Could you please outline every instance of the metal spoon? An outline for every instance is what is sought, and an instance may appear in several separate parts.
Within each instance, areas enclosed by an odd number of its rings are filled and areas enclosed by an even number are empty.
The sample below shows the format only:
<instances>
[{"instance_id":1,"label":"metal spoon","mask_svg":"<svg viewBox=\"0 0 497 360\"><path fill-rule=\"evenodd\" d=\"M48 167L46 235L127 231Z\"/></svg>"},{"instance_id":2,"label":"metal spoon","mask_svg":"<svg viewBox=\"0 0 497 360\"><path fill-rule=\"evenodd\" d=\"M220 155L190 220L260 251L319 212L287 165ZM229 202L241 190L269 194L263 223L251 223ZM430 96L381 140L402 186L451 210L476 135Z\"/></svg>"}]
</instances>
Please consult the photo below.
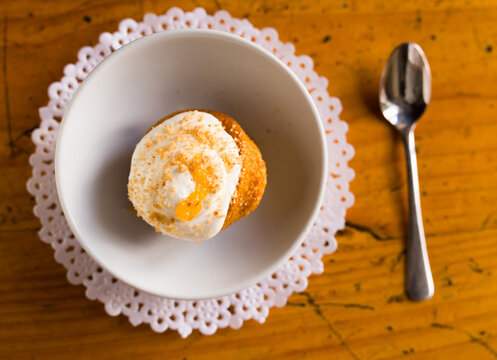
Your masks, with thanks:
<instances>
[{"instance_id":1,"label":"metal spoon","mask_svg":"<svg viewBox=\"0 0 497 360\"><path fill-rule=\"evenodd\" d=\"M413 299L419 301L431 298L434 292L434 286L426 246L421 211L417 165L414 132L417 120L421 117L430 100L431 92L431 74L429 64L421 47L414 43L408 42L400 45L392 52L383 71L380 85L379 98L380 105L383 115L399 132L402 136L407 160L407 169L409 192L409 226L407 246L406 285L407 294Z\"/></svg>"}]
</instances>

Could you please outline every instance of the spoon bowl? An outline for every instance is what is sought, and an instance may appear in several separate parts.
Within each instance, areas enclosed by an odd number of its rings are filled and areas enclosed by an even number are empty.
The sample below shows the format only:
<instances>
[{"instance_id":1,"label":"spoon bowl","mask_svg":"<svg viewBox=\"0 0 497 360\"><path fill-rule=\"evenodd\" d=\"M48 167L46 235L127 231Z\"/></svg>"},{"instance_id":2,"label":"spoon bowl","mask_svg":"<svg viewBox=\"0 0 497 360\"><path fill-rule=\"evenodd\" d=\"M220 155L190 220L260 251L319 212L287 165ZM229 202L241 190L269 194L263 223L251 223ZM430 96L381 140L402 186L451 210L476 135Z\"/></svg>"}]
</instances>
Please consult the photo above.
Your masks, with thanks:
<instances>
[{"instance_id":1,"label":"spoon bowl","mask_svg":"<svg viewBox=\"0 0 497 360\"><path fill-rule=\"evenodd\" d=\"M391 124L399 129L406 129L415 124L424 112L431 98L431 73L429 64L421 47L413 42L406 42L394 49L387 62L383 72L380 87L380 107L384 116Z\"/></svg>"}]
</instances>

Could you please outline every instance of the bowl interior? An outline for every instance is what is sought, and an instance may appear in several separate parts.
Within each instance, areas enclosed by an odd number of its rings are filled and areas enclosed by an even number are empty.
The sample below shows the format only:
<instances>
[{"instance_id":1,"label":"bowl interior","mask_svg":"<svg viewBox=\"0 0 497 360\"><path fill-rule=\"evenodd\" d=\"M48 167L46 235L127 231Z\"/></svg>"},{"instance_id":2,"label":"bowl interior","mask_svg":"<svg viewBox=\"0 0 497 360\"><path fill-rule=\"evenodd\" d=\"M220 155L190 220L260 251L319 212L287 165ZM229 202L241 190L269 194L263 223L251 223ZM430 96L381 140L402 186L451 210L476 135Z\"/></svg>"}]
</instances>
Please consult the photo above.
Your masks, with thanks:
<instances>
[{"instance_id":1,"label":"bowl interior","mask_svg":"<svg viewBox=\"0 0 497 360\"><path fill-rule=\"evenodd\" d=\"M312 225L324 189L325 147L319 118L309 96L288 70L267 53L236 37L211 31L196 31L163 32L144 38L124 47L101 63L80 86L66 112L59 135L56 157L56 176L59 195L67 219L76 236L89 254L116 277L144 291L173 298L192 299L215 297L241 290L268 275L292 254ZM257 143L267 164L268 182L265 194L257 210L211 239L198 244L169 238L157 233L135 214L127 197L127 182L133 148L150 126L163 116L181 109L216 109L232 116Z\"/></svg>"}]
</instances>

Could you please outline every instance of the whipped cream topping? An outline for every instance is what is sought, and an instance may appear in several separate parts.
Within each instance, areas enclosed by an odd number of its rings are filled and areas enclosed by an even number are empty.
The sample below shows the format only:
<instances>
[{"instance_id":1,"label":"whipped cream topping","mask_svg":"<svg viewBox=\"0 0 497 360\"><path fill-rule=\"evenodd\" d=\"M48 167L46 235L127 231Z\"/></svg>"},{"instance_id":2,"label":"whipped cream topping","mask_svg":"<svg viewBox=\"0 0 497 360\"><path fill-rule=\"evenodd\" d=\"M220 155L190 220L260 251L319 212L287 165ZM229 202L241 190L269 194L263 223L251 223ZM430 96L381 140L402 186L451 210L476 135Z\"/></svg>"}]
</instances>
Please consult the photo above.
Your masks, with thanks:
<instances>
[{"instance_id":1,"label":"whipped cream topping","mask_svg":"<svg viewBox=\"0 0 497 360\"><path fill-rule=\"evenodd\" d=\"M137 145L133 154L128 184L128 195L139 215L159 232L179 239L199 241L213 237L222 229L232 197L236 190L240 174L242 164L238 148L233 138L224 130L220 121L211 114L198 111L188 111L176 115L164 121L149 131Z\"/></svg>"}]
</instances>

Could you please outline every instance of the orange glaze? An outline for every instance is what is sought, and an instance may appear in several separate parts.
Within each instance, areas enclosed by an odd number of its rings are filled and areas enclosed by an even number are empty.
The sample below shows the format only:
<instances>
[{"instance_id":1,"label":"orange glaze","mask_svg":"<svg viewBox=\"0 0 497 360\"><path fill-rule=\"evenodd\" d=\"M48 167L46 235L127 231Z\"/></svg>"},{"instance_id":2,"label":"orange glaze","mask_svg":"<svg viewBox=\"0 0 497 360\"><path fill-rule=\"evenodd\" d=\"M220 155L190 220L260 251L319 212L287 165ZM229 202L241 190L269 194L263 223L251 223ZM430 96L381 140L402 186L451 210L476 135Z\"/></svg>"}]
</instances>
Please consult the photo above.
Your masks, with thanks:
<instances>
[{"instance_id":1,"label":"orange glaze","mask_svg":"<svg viewBox=\"0 0 497 360\"><path fill-rule=\"evenodd\" d=\"M194 219L198 215L202 208L202 202L208 194L210 189L210 184L209 179L206 172L202 167L197 165L192 170L192 175L193 179L196 184L195 189L190 195L179 203L175 209L175 213L178 219L184 222L188 222Z\"/></svg>"}]
</instances>

